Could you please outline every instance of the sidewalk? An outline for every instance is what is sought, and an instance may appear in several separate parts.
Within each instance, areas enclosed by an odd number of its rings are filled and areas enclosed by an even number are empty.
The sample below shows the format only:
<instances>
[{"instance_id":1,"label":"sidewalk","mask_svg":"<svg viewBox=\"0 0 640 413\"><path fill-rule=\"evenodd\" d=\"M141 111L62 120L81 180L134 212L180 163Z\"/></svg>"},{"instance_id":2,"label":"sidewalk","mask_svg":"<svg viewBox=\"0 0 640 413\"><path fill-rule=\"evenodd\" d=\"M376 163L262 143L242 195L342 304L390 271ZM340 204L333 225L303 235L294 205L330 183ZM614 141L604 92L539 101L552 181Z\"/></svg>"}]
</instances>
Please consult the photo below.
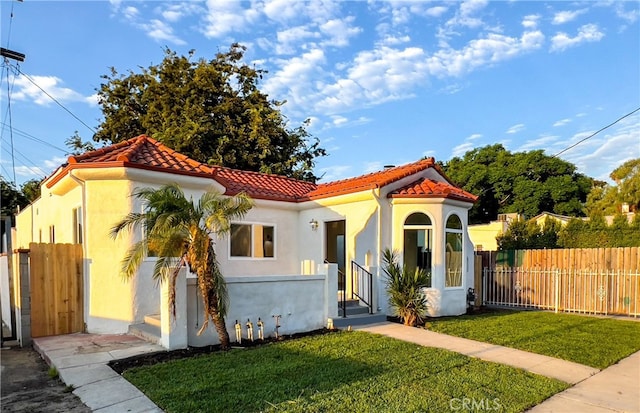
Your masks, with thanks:
<instances>
[{"instance_id":1,"label":"sidewalk","mask_svg":"<svg viewBox=\"0 0 640 413\"><path fill-rule=\"evenodd\" d=\"M49 365L56 368L61 379L68 385L73 385L75 389L73 393L79 397L91 410L102 413L114 412L163 412L138 389L106 365L110 360L119 359L150 352L165 351L163 347L149 343L136 337L128 335L102 335L77 333L68 335L45 337L33 339L33 347L45 360Z\"/></svg>"},{"instance_id":2,"label":"sidewalk","mask_svg":"<svg viewBox=\"0 0 640 413\"><path fill-rule=\"evenodd\" d=\"M359 328L359 330L383 335L425 346L441 348L460 353L468 356L524 369L530 372L557 379L576 385L550 398L529 411L536 413L555 412L640 412L640 352L637 352L616 364L602 371L591 367L538 354L438 333L422 329L388 322Z\"/></svg>"}]
</instances>

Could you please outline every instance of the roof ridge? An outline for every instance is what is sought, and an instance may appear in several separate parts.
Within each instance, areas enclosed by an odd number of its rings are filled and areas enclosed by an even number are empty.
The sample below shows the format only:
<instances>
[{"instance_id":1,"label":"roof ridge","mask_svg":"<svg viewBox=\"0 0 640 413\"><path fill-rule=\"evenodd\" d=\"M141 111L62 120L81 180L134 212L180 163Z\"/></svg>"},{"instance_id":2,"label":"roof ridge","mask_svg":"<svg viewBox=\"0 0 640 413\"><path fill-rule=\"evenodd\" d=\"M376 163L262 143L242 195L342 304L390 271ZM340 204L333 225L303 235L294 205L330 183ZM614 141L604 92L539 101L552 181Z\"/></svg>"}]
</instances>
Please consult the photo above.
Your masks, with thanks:
<instances>
[{"instance_id":1,"label":"roof ridge","mask_svg":"<svg viewBox=\"0 0 640 413\"><path fill-rule=\"evenodd\" d=\"M256 171L245 170L227 167L219 165L215 165L210 167L215 176L217 175L217 171L222 170L227 170L239 172L246 174L260 175L264 176L275 177L281 179L304 184L308 185L312 185L316 187L319 185L312 182L307 181L273 173L268 173Z\"/></svg>"},{"instance_id":2,"label":"roof ridge","mask_svg":"<svg viewBox=\"0 0 640 413\"><path fill-rule=\"evenodd\" d=\"M130 145L132 141L133 141L144 135L140 135L140 136L126 140L110 145L106 146L78 155L72 155L68 157L67 162L73 164L93 156L102 155L117 149Z\"/></svg>"},{"instance_id":3,"label":"roof ridge","mask_svg":"<svg viewBox=\"0 0 640 413\"><path fill-rule=\"evenodd\" d=\"M140 135L128 141L131 141L129 148L126 149L120 154L116 157L116 160L128 162L131 161L131 156L141 147L148 137L145 135Z\"/></svg>"},{"instance_id":4,"label":"roof ridge","mask_svg":"<svg viewBox=\"0 0 640 413\"><path fill-rule=\"evenodd\" d=\"M374 176L379 175L403 168L409 168L413 167L409 172L403 176L407 176L420 171L430 166L435 165L435 158L431 157L400 165L391 168L375 171L357 176L323 183L317 185L319 186L332 185ZM379 186L384 186L391 182L385 181ZM424 163L426 167L420 167L418 166Z\"/></svg>"}]
</instances>

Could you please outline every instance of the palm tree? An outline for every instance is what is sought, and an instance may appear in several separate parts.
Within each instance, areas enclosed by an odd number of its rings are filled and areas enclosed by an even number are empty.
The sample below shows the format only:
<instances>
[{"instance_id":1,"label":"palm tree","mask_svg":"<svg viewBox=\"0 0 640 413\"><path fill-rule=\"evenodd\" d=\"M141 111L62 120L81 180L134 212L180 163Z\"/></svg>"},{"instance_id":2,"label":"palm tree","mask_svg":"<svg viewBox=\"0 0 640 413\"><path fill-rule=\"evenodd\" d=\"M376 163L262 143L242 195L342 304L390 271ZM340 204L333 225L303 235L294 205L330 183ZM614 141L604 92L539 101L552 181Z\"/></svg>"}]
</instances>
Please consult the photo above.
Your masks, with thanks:
<instances>
[{"instance_id":1,"label":"palm tree","mask_svg":"<svg viewBox=\"0 0 640 413\"><path fill-rule=\"evenodd\" d=\"M398 252L385 249L383 252L382 257L384 264L383 270L387 273L387 284L386 289L389 299L389 303L404 324L408 326L414 326L418 323L421 323L426 315L428 307L427 299L422 289L430 284L430 274L423 269L417 268L412 270L405 265L400 266Z\"/></svg>"},{"instance_id":2,"label":"palm tree","mask_svg":"<svg viewBox=\"0 0 640 413\"><path fill-rule=\"evenodd\" d=\"M141 228L146 237L130 247L122 262L122 273L127 278L131 278L135 275L143 260L151 250L158 257L153 274L154 281L170 282L170 305L175 318L175 281L181 267L185 264L196 274L204 305L204 322L198 334L202 333L207 328L209 320L213 322L223 349L230 348L230 341L224 320L228 307L228 295L225 281L220 270L211 238L212 234L224 235L229 232L232 220L241 218L253 207L253 202L245 193L230 197L222 196L219 192L212 190L204 193L197 203L187 199L178 184L169 184L158 189L144 188L135 191L133 196L143 201L145 207L143 213L130 213L112 228L111 234L114 238L123 231Z\"/></svg>"}]
</instances>

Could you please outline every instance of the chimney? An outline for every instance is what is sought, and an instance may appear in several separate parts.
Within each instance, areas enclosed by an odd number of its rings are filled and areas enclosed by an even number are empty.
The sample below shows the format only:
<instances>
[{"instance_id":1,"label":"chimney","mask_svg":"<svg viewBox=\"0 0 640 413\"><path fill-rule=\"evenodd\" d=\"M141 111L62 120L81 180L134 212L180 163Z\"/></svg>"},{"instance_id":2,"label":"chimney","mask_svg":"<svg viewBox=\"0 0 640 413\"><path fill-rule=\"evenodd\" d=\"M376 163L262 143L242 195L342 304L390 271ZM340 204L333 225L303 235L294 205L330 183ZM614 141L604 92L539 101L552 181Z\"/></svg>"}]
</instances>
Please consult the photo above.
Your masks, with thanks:
<instances>
[{"instance_id":1,"label":"chimney","mask_svg":"<svg viewBox=\"0 0 640 413\"><path fill-rule=\"evenodd\" d=\"M395 167L395 165L388 164L390 165L385 165L383 166L383 170L387 170L391 169Z\"/></svg>"}]
</instances>

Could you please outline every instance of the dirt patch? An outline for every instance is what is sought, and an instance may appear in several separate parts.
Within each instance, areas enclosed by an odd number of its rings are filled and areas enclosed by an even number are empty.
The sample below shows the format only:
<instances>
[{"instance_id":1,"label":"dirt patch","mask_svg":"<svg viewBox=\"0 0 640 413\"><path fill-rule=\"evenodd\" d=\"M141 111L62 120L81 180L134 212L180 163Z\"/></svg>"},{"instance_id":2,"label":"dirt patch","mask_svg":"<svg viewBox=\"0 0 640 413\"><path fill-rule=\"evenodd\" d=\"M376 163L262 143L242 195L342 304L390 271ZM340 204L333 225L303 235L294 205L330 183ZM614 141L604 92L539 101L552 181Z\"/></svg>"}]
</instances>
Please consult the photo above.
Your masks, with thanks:
<instances>
[{"instance_id":1,"label":"dirt patch","mask_svg":"<svg viewBox=\"0 0 640 413\"><path fill-rule=\"evenodd\" d=\"M186 349L151 353L140 355L118 360L112 360L107 365L120 374L129 369L136 367L146 366L168 361L181 359L221 351L219 345L199 347L190 347ZM255 340L253 341L243 340L241 344L236 343L232 343L232 348L240 347L245 348L255 347L277 342L305 337L309 336L325 334L341 331L337 329L331 330L324 328L307 332L281 336L277 339L270 337L263 340Z\"/></svg>"},{"instance_id":2,"label":"dirt patch","mask_svg":"<svg viewBox=\"0 0 640 413\"><path fill-rule=\"evenodd\" d=\"M58 379L49 377L49 367L33 349L10 348L1 350L0 354L1 374L1 394L0 403L2 407L2 412L62 412L81 413L92 411Z\"/></svg>"}]
</instances>

